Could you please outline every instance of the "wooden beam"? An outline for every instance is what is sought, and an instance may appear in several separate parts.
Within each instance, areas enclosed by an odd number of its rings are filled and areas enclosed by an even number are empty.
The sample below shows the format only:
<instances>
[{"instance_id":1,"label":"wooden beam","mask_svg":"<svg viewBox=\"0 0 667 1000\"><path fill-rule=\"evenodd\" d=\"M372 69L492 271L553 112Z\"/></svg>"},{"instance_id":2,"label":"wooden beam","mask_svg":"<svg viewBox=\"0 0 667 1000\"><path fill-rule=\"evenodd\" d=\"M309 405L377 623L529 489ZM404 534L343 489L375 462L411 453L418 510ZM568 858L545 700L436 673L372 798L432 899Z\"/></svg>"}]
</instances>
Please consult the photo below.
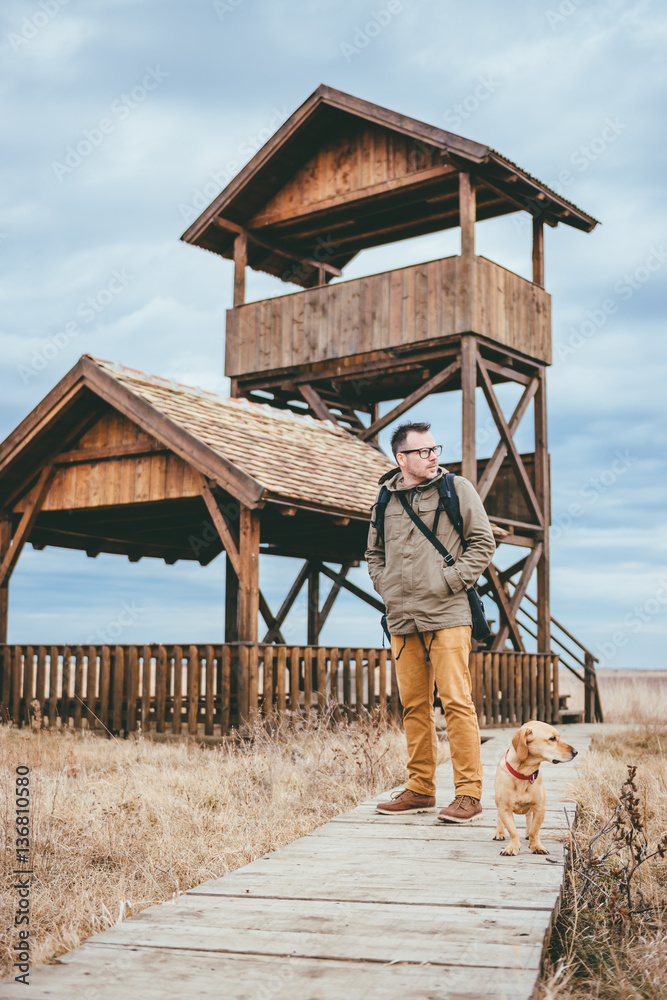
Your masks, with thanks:
<instances>
[{"instance_id":1,"label":"wooden beam","mask_svg":"<svg viewBox=\"0 0 667 1000\"><path fill-rule=\"evenodd\" d=\"M5 580L0 587L0 643L7 643L8 621L8 605L9 593L8 580ZM11 521L8 514L2 514L0 517L0 563L3 562L11 546L12 528Z\"/></svg>"},{"instance_id":2,"label":"wooden beam","mask_svg":"<svg viewBox=\"0 0 667 1000\"><path fill-rule=\"evenodd\" d=\"M263 639L264 642L271 641L275 638L280 644L285 644L285 640L277 624L277 621L271 612L269 605L260 588L259 595L259 610L268 628L267 635L272 634L272 640Z\"/></svg>"},{"instance_id":3,"label":"wooden beam","mask_svg":"<svg viewBox=\"0 0 667 1000\"><path fill-rule=\"evenodd\" d=\"M476 440L476 403L477 369L476 362L477 354L476 339L471 335L467 334L461 337L461 376L462 398L462 456L461 475L467 479L476 487L477 477Z\"/></svg>"},{"instance_id":4,"label":"wooden beam","mask_svg":"<svg viewBox=\"0 0 667 1000\"><path fill-rule=\"evenodd\" d=\"M307 644L310 646L318 644L319 640L320 625L319 620L319 586L320 564L313 560L310 564L310 570L308 575L307 602Z\"/></svg>"},{"instance_id":5,"label":"wooden beam","mask_svg":"<svg viewBox=\"0 0 667 1000\"><path fill-rule=\"evenodd\" d=\"M521 575L510 600L510 611L515 620L518 609L525 594L533 572L542 554L542 543L538 543L527 557ZM509 627L506 622L500 626L491 648L494 652L502 650L509 633Z\"/></svg>"},{"instance_id":6,"label":"wooden beam","mask_svg":"<svg viewBox=\"0 0 667 1000\"><path fill-rule=\"evenodd\" d=\"M132 442L115 445L102 445L93 447L81 448L63 452L55 456L53 460L54 465L60 466L91 461L109 460L148 455L152 455L168 453L169 449L155 440L153 444L142 442Z\"/></svg>"},{"instance_id":7,"label":"wooden beam","mask_svg":"<svg viewBox=\"0 0 667 1000\"><path fill-rule=\"evenodd\" d=\"M217 502L206 479L202 475L200 490L216 530L237 576L240 577L242 571L240 554L237 542L220 510Z\"/></svg>"},{"instance_id":8,"label":"wooden beam","mask_svg":"<svg viewBox=\"0 0 667 1000\"><path fill-rule=\"evenodd\" d=\"M541 287L544 287L544 226L542 216L533 216L532 235L532 260L533 282Z\"/></svg>"},{"instance_id":9,"label":"wooden beam","mask_svg":"<svg viewBox=\"0 0 667 1000\"><path fill-rule=\"evenodd\" d=\"M275 618L276 623L276 627L280 628L308 577L310 562L306 559L279 610ZM269 642L274 641L272 637L275 633L275 627L274 630L269 630L264 637L263 642Z\"/></svg>"},{"instance_id":10,"label":"wooden beam","mask_svg":"<svg viewBox=\"0 0 667 1000\"><path fill-rule=\"evenodd\" d=\"M385 415L375 421L358 435L361 440L366 441L374 437L383 429L424 398L433 391L448 382L459 369L461 363L458 358L443 370L429 379L421 386Z\"/></svg>"},{"instance_id":11,"label":"wooden beam","mask_svg":"<svg viewBox=\"0 0 667 1000\"><path fill-rule=\"evenodd\" d=\"M476 216L476 206L475 183L468 171L460 171L459 176L459 218L461 230L461 256L471 256L475 253L474 240L474 228Z\"/></svg>"},{"instance_id":12,"label":"wooden beam","mask_svg":"<svg viewBox=\"0 0 667 1000\"><path fill-rule=\"evenodd\" d=\"M321 567L321 572L342 587L375 609L382 613L386 612L384 604L360 588L346 580L342 575L332 570L324 564Z\"/></svg>"},{"instance_id":13,"label":"wooden beam","mask_svg":"<svg viewBox=\"0 0 667 1000\"><path fill-rule=\"evenodd\" d=\"M24 511L18 526L0 566L0 587L7 583L16 564L25 543L28 539L49 490L54 473L54 466L50 464L43 468L38 480L27 500Z\"/></svg>"},{"instance_id":14,"label":"wooden beam","mask_svg":"<svg viewBox=\"0 0 667 1000\"><path fill-rule=\"evenodd\" d=\"M509 631L515 650L525 652L525 648L523 642L515 616L512 612L510 604L510 596L506 590L504 584L492 562L485 571L485 575L490 585L490 595L494 600L502 618Z\"/></svg>"},{"instance_id":15,"label":"wooden beam","mask_svg":"<svg viewBox=\"0 0 667 1000\"><path fill-rule=\"evenodd\" d=\"M337 597L342 587L342 583L333 582L328 595L320 611L319 620L320 632L323 627ZM342 565L340 572L340 577L345 578L352 567L355 564L351 561Z\"/></svg>"},{"instance_id":16,"label":"wooden beam","mask_svg":"<svg viewBox=\"0 0 667 1000\"><path fill-rule=\"evenodd\" d=\"M485 499L502 465L507 452L507 447L502 436L486 466L477 488L481 499ZM528 407L536 392L539 385L538 379L534 378L525 389L508 423L508 431L513 437Z\"/></svg>"},{"instance_id":17,"label":"wooden beam","mask_svg":"<svg viewBox=\"0 0 667 1000\"><path fill-rule=\"evenodd\" d=\"M550 587L550 550L549 546L550 502L549 462L547 432L546 372L540 374L538 390L535 396L534 415L535 459L535 478L536 494L544 515L543 552L537 567L537 652L549 652L551 644Z\"/></svg>"},{"instance_id":18,"label":"wooden beam","mask_svg":"<svg viewBox=\"0 0 667 1000\"><path fill-rule=\"evenodd\" d=\"M239 641L258 642L259 590L259 566L260 518L259 511L242 506L240 512L239 549L240 570L238 574L239 582L238 635Z\"/></svg>"},{"instance_id":19,"label":"wooden beam","mask_svg":"<svg viewBox=\"0 0 667 1000\"><path fill-rule=\"evenodd\" d=\"M502 438L505 443L510 460L517 474L519 485L529 505L532 509L540 525L544 527L544 518L542 509L533 489L522 461L519 455L511 433L498 402L487 372L482 359L478 357L478 368L482 378L482 387L494 420Z\"/></svg>"},{"instance_id":20,"label":"wooden beam","mask_svg":"<svg viewBox=\"0 0 667 1000\"><path fill-rule=\"evenodd\" d=\"M315 389L310 384L306 383L296 386L299 392L317 418L322 421L329 421L337 426L338 422L336 418L326 405Z\"/></svg>"},{"instance_id":21,"label":"wooden beam","mask_svg":"<svg viewBox=\"0 0 667 1000\"><path fill-rule=\"evenodd\" d=\"M520 571L524 567L527 557L526 555L508 568L504 570L499 570L494 566L495 571L497 574L500 581L504 584ZM488 582L478 587L478 589L480 596L485 596L490 591L490 585Z\"/></svg>"},{"instance_id":22,"label":"wooden beam","mask_svg":"<svg viewBox=\"0 0 667 1000\"><path fill-rule=\"evenodd\" d=\"M247 232L240 232L236 237L234 241L234 270L233 293L233 308L244 304L245 300L246 269L247 263Z\"/></svg>"},{"instance_id":23,"label":"wooden beam","mask_svg":"<svg viewBox=\"0 0 667 1000\"><path fill-rule=\"evenodd\" d=\"M230 230L264 248L273 253L309 266L316 270L321 269L337 277L342 277L342 271L338 268L325 262L319 261L307 255L300 254L266 240L255 231L247 229L219 216L214 220L217 225L226 230Z\"/></svg>"}]
</instances>

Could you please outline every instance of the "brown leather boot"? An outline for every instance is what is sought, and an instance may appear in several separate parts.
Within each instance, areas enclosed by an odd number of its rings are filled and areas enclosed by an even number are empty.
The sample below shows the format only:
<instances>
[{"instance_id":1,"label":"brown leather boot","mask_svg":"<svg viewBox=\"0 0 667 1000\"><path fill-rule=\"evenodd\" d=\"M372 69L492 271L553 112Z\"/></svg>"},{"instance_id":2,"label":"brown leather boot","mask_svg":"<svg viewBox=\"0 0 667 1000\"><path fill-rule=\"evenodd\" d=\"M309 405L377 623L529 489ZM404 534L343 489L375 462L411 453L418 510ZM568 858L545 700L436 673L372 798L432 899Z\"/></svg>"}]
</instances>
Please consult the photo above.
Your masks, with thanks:
<instances>
[{"instance_id":1,"label":"brown leather boot","mask_svg":"<svg viewBox=\"0 0 667 1000\"><path fill-rule=\"evenodd\" d=\"M435 805L435 797L416 793L409 789L394 793L393 792L391 800L379 803L376 808L377 812L388 815L397 815L409 813L422 813L434 811Z\"/></svg>"},{"instance_id":2,"label":"brown leather boot","mask_svg":"<svg viewBox=\"0 0 667 1000\"><path fill-rule=\"evenodd\" d=\"M437 818L439 821L447 823L463 823L472 822L483 815L483 811L479 800L469 795L457 795L450 805L441 810Z\"/></svg>"}]
</instances>

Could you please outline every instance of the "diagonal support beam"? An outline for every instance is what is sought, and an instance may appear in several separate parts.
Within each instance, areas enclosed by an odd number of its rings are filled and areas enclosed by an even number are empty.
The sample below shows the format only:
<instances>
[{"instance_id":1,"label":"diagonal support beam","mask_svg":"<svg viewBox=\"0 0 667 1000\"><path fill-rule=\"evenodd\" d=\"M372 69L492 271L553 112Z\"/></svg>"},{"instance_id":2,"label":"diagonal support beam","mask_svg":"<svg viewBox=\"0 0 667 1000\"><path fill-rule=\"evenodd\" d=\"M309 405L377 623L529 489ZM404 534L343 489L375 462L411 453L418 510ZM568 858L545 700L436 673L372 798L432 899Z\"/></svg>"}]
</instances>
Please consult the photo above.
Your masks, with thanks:
<instances>
[{"instance_id":1,"label":"diagonal support beam","mask_svg":"<svg viewBox=\"0 0 667 1000\"><path fill-rule=\"evenodd\" d=\"M300 570L275 618L275 626L266 633L263 642L271 642L276 628L280 629L285 619L307 579L311 568L310 560L306 560Z\"/></svg>"},{"instance_id":2,"label":"diagonal support beam","mask_svg":"<svg viewBox=\"0 0 667 1000\"><path fill-rule=\"evenodd\" d=\"M502 436L480 479L477 487L480 497L483 501L488 494L507 454L507 447ZM534 377L525 389L508 423L508 431L513 437L530 404L539 386L539 380Z\"/></svg>"},{"instance_id":3,"label":"diagonal support beam","mask_svg":"<svg viewBox=\"0 0 667 1000\"><path fill-rule=\"evenodd\" d=\"M449 381L460 368L460 359L456 359L451 364L424 383L389 412L374 422L357 436L364 441L375 436L383 429L419 402L429 394Z\"/></svg>"},{"instance_id":4,"label":"diagonal support beam","mask_svg":"<svg viewBox=\"0 0 667 1000\"><path fill-rule=\"evenodd\" d=\"M485 571L485 575L490 585L490 595L495 602L509 632L515 650L525 652L525 648L521 636L517 621L512 613L510 605L510 597L496 567L491 563Z\"/></svg>"},{"instance_id":5,"label":"diagonal support beam","mask_svg":"<svg viewBox=\"0 0 667 1000\"><path fill-rule=\"evenodd\" d=\"M511 433L499 404L483 360L478 355L478 367L482 380L482 387L494 421L505 444L511 462L517 474L520 487L540 526L544 524L543 513L518 452Z\"/></svg>"},{"instance_id":6,"label":"diagonal support beam","mask_svg":"<svg viewBox=\"0 0 667 1000\"><path fill-rule=\"evenodd\" d=\"M505 570L499 570L494 565L494 568L501 582L504 584L512 578L518 572L524 567L527 557L527 555ZM490 592L490 585L487 581L487 583L478 588L480 596L484 596Z\"/></svg>"},{"instance_id":7,"label":"diagonal support beam","mask_svg":"<svg viewBox=\"0 0 667 1000\"><path fill-rule=\"evenodd\" d=\"M543 550L543 544L539 542L527 557L520 577L509 603L509 609L515 621L517 612L525 594L532 575L541 557ZM504 622L500 627L492 646L493 651L502 650L509 633L509 626Z\"/></svg>"},{"instance_id":8,"label":"diagonal support beam","mask_svg":"<svg viewBox=\"0 0 667 1000\"><path fill-rule=\"evenodd\" d=\"M322 629L337 597L343 585L342 583L334 582L319 614L319 622L320 630ZM349 562L342 565L340 572L341 577L345 579L354 562Z\"/></svg>"},{"instance_id":9,"label":"diagonal support beam","mask_svg":"<svg viewBox=\"0 0 667 1000\"><path fill-rule=\"evenodd\" d=\"M318 419L324 421L329 421L338 426L338 421L317 392L311 385L307 384L299 384L297 387L300 393Z\"/></svg>"},{"instance_id":10,"label":"diagonal support beam","mask_svg":"<svg viewBox=\"0 0 667 1000\"><path fill-rule=\"evenodd\" d=\"M270 608L260 588L259 595L259 610L268 628L267 636L271 635L271 640L269 640L265 637L264 642L273 641L274 637L280 644L285 644L285 640L270 609Z\"/></svg>"},{"instance_id":11,"label":"diagonal support beam","mask_svg":"<svg viewBox=\"0 0 667 1000\"><path fill-rule=\"evenodd\" d=\"M384 604L344 578L341 574L335 572L325 565L321 564L321 573L328 577L333 581L369 605L384 614L385 608Z\"/></svg>"},{"instance_id":12,"label":"diagonal support beam","mask_svg":"<svg viewBox=\"0 0 667 1000\"><path fill-rule=\"evenodd\" d=\"M214 525L235 572L238 578L241 573L241 559L238 545L221 512L206 480L202 475L200 490Z\"/></svg>"},{"instance_id":13,"label":"diagonal support beam","mask_svg":"<svg viewBox=\"0 0 667 1000\"><path fill-rule=\"evenodd\" d=\"M25 543L28 539L49 490L55 470L52 463L43 468L37 483L27 500L23 514L0 567L0 586L5 585L11 576Z\"/></svg>"}]
</instances>

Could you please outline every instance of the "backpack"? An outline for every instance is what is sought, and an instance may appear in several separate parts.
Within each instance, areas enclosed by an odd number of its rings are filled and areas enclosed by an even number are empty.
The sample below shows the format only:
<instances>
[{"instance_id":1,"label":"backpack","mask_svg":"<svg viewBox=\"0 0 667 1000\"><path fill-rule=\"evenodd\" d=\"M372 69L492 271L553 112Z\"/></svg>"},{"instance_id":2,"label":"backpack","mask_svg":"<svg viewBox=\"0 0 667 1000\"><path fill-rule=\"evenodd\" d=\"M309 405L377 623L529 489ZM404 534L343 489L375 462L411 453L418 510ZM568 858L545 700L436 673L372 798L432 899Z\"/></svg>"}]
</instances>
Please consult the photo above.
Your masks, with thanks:
<instances>
[{"instance_id":1,"label":"backpack","mask_svg":"<svg viewBox=\"0 0 667 1000\"><path fill-rule=\"evenodd\" d=\"M461 539L464 550L468 546L463 534L463 524L460 512L459 502L454 483L454 473L446 473L438 480L439 502L436 510L432 532L436 534L440 514L443 510L449 518ZM376 530L380 538L384 541L384 520L386 508L391 498L391 492L383 483L376 503L373 508L375 512L375 520L371 519L371 524Z\"/></svg>"}]
</instances>

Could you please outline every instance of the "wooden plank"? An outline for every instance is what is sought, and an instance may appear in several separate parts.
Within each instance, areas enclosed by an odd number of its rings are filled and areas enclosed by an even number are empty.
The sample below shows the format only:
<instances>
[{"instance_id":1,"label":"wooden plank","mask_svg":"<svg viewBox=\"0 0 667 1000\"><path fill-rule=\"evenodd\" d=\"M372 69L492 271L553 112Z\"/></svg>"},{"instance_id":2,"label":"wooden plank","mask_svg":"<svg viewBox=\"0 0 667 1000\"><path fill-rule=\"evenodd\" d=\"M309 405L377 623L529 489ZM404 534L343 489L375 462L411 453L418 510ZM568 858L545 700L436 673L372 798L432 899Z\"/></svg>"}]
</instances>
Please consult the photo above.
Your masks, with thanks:
<instances>
[{"instance_id":1,"label":"wooden plank","mask_svg":"<svg viewBox=\"0 0 667 1000\"><path fill-rule=\"evenodd\" d=\"M223 645L221 653L221 682L220 689L221 711L221 733L224 735L230 731L231 679L231 652L228 645Z\"/></svg>"},{"instance_id":2,"label":"wooden plank","mask_svg":"<svg viewBox=\"0 0 667 1000\"><path fill-rule=\"evenodd\" d=\"M202 475L200 482L200 490L216 530L224 548L238 578L242 572L241 560L238 544L227 524L212 493L209 484Z\"/></svg>"},{"instance_id":3,"label":"wooden plank","mask_svg":"<svg viewBox=\"0 0 667 1000\"><path fill-rule=\"evenodd\" d=\"M141 730L143 734L150 732L151 683L152 663L152 651L150 646L144 645L142 651L142 676L141 699Z\"/></svg>"},{"instance_id":4,"label":"wooden plank","mask_svg":"<svg viewBox=\"0 0 667 1000\"><path fill-rule=\"evenodd\" d=\"M139 663L138 648L134 645L130 645L127 651L127 710L126 733L137 732L137 711L139 700Z\"/></svg>"},{"instance_id":5,"label":"wooden plank","mask_svg":"<svg viewBox=\"0 0 667 1000\"><path fill-rule=\"evenodd\" d=\"M351 664L350 664L352 653L350 648L346 648L343 652L343 701L345 710L348 720L353 719L353 714L351 704Z\"/></svg>"},{"instance_id":6,"label":"wooden plank","mask_svg":"<svg viewBox=\"0 0 667 1000\"><path fill-rule=\"evenodd\" d=\"M545 280L544 267L544 225L543 218L539 216L533 216L532 223L532 269L533 275L532 279L535 284L544 287Z\"/></svg>"},{"instance_id":7,"label":"wooden plank","mask_svg":"<svg viewBox=\"0 0 667 1000\"><path fill-rule=\"evenodd\" d=\"M459 222L461 230L461 256L471 256L475 254L474 235L474 228L476 217L476 197L475 184L469 171L460 171L459 176Z\"/></svg>"},{"instance_id":8,"label":"wooden plank","mask_svg":"<svg viewBox=\"0 0 667 1000\"><path fill-rule=\"evenodd\" d=\"M214 731L214 698L215 676L215 660L214 647L210 644L205 647L205 717L204 722L205 730L205 735L213 735Z\"/></svg>"},{"instance_id":9,"label":"wooden plank","mask_svg":"<svg viewBox=\"0 0 667 1000\"><path fill-rule=\"evenodd\" d=\"M283 713L286 709L286 684L287 654L286 647L280 646L277 650L276 675L276 705L278 713Z\"/></svg>"},{"instance_id":10,"label":"wooden plank","mask_svg":"<svg viewBox=\"0 0 667 1000\"><path fill-rule=\"evenodd\" d=\"M319 647L317 651L317 703L320 716L324 715L327 705L326 663L327 659L327 651L325 647Z\"/></svg>"},{"instance_id":11,"label":"wooden plank","mask_svg":"<svg viewBox=\"0 0 667 1000\"><path fill-rule=\"evenodd\" d=\"M358 435L360 439L366 441L375 436L383 429L435 390L442 387L453 378L461 366L461 362L457 359L451 363L445 368L432 377L411 393L402 401Z\"/></svg>"},{"instance_id":12,"label":"wooden plank","mask_svg":"<svg viewBox=\"0 0 667 1000\"><path fill-rule=\"evenodd\" d=\"M301 652L299 647L292 647L290 650L289 681L289 707L295 719L300 711L300 689L301 667ZM304 671L305 669L305 658L304 660Z\"/></svg>"},{"instance_id":13,"label":"wooden plank","mask_svg":"<svg viewBox=\"0 0 667 1000\"><path fill-rule=\"evenodd\" d=\"M117 645L114 650L113 658L112 715L112 732L118 733L123 727L123 696L125 676L125 672L124 651L122 646Z\"/></svg>"},{"instance_id":14,"label":"wooden plank","mask_svg":"<svg viewBox=\"0 0 667 1000\"><path fill-rule=\"evenodd\" d=\"M354 717L359 720L363 715L364 701L364 672L363 668L364 654L364 649L357 649L354 656L355 664L355 694Z\"/></svg>"},{"instance_id":15,"label":"wooden plank","mask_svg":"<svg viewBox=\"0 0 667 1000\"><path fill-rule=\"evenodd\" d=\"M248 648L248 720L250 724L255 724L257 720L258 710L258 647L255 645Z\"/></svg>"},{"instance_id":16,"label":"wooden plank","mask_svg":"<svg viewBox=\"0 0 667 1000\"><path fill-rule=\"evenodd\" d=\"M375 683L376 677L377 653L375 649L369 649L367 655L367 707L369 712L374 712L376 705L376 687Z\"/></svg>"},{"instance_id":17,"label":"wooden plank","mask_svg":"<svg viewBox=\"0 0 667 1000\"><path fill-rule=\"evenodd\" d=\"M63 647L62 664L62 688L60 706L60 714L61 722L63 727L69 727L69 722L71 706L72 664L72 654L70 646L66 645Z\"/></svg>"},{"instance_id":18,"label":"wooden plank","mask_svg":"<svg viewBox=\"0 0 667 1000\"><path fill-rule=\"evenodd\" d=\"M176 645L173 650L173 688L172 711L172 731L176 734L180 734L182 729L183 699L183 651L181 645Z\"/></svg>"},{"instance_id":19,"label":"wooden plank","mask_svg":"<svg viewBox=\"0 0 667 1000\"><path fill-rule=\"evenodd\" d=\"M36 684L35 697L39 704L42 717L44 716L45 702L46 666L46 650L45 646L39 645L37 653L37 663ZM44 717L41 725L45 724Z\"/></svg>"},{"instance_id":20,"label":"wooden plank","mask_svg":"<svg viewBox=\"0 0 667 1000\"><path fill-rule=\"evenodd\" d=\"M239 578L239 640L258 642L259 593L259 560L260 526L259 512L242 506L240 511L239 548L240 569Z\"/></svg>"},{"instance_id":21,"label":"wooden plank","mask_svg":"<svg viewBox=\"0 0 667 1000\"><path fill-rule=\"evenodd\" d=\"M197 645L190 645L188 650L187 665L187 709L188 731L190 735L197 735L198 730L199 708L200 678L200 668L198 650Z\"/></svg>"},{"instance_id":22,"label":"wooden plank","mask_svg":"<svg viewBox=\"0 0 667 1000\"><path fill-rule=\"evenodd\" d=\"M378 664L379 668L378 675L379 697L380 718L382 723L386 722L388 715L388 695L387 691L388 669L388 651L384 648L378 651Z\"/></svg>"},{"instance_id":23,"label":"wooden plank","mask_svg":"<svg viewBox=\"0 0 667 1000\"><path fill-rule=\"evenodd\" d=\"M329 652L330 669L329 690L329 698L333 713L333 717L338 723L342 718L339 696L339 670L340 652L338 648L332 647Z\"/></svg>"},{"instance_id":24,"label":"wooden plank","mask_svg":"<svg viewBox=\"0 0 667 1000\"><path fill-rule=\"evenodd\" d=\"M78 729L82 728L82 710L84 706L84 652L82 646L77 646L75 650L75 674L74 695L73 718L74 728Z\"/></svg>"},{"instance_id":25,"label":"wooden plank","mask_svg":"<svg viewBox=\"0 0 667 1000\"><path fill-rule=\"evenodd\" d=\"M156 707L156 733L164 733L166 730L166 708L167 686L167 652L164 644L157 647L156 658L155 685L156 695L155 699Z\"/></svg>"},{"instance_id":26,"label":"wooden plank","mask_svg":"<svg viewBox=\"0 0 667 1000\"><path fill-rule=\"evenodd\" d=\"M266 646L263 651L262 686L262 712L265 717L271 714L273 707L274 677L274 670L273 668L275 651L273 646Z\"/></svg>"}]
</instances>

